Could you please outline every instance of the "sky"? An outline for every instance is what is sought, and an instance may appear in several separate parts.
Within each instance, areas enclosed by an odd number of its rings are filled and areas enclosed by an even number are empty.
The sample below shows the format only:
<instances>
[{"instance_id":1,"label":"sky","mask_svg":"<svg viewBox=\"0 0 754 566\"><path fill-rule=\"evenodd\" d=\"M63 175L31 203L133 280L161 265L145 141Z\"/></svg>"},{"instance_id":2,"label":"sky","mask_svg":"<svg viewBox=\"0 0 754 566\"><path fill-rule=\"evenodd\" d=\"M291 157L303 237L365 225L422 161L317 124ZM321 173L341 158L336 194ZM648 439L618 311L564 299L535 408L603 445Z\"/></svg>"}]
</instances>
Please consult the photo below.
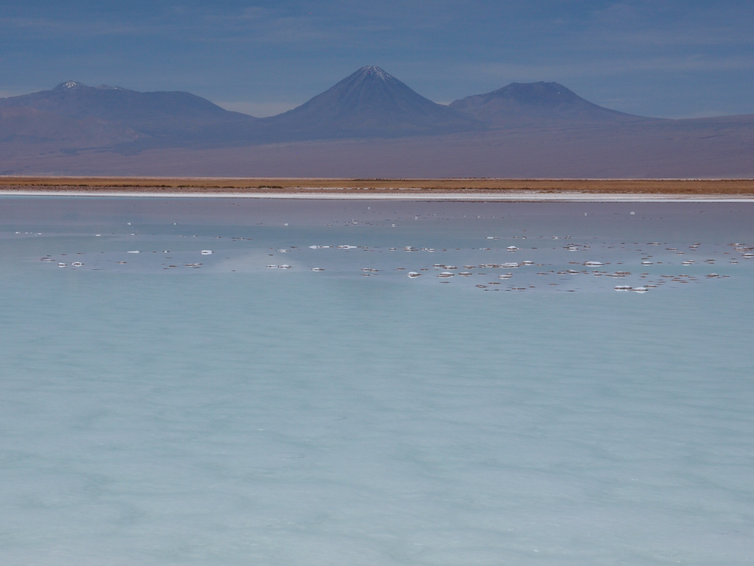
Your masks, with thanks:
<instances>
[{"instance_id":1,"label":"sky","mask_svg":"<svg viewBox=\"0 0 754 566\"><path fill-rule=\"evenodd\" d=\"M364 65L378 65L421 94L439 103L494 90L512 82L557 81L596 104L639 115L680 118L754 113L754 0L337 0L307 1L173 0L28 0L0 0L0 97L49 89L66 80L75 80L91 85L107 84L142 91L177 90L193 92L227 108L261 116L279 113L305 102Z\"/></svg>"}]
</instances>

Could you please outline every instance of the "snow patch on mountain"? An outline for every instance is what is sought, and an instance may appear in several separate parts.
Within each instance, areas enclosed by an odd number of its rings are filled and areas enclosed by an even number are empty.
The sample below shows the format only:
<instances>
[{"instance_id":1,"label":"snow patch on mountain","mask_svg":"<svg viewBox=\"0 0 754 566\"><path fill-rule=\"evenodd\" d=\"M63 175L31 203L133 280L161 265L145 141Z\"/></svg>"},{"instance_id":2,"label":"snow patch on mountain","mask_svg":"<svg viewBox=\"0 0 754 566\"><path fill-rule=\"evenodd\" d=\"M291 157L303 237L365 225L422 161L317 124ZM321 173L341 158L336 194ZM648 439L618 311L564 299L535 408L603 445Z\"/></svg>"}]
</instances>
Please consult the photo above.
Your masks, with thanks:
<instances>
[{"instance_id":1,"label":"snow patch on mountain","mask_svg":"<svg viewBox=\"0 0 754 566\"><path fill-rule=\"evenodd\" d=\"M53 90L58 91L73 90L79 88L86 87L86 85L82 83L75 81L66 81L56 86Z\"/></svg>"},{"instance_id":2,"label":"snow patch on mountain","mask_svg":"<svg viewBox=\"0 0 754 566\"><path fill-rule=\"evenodd\" d=\"M363 75L370 74L382 80L395 80L395 78L391 75L378 66L366 66L361 69Z\"/></svg>"}]
</instances>

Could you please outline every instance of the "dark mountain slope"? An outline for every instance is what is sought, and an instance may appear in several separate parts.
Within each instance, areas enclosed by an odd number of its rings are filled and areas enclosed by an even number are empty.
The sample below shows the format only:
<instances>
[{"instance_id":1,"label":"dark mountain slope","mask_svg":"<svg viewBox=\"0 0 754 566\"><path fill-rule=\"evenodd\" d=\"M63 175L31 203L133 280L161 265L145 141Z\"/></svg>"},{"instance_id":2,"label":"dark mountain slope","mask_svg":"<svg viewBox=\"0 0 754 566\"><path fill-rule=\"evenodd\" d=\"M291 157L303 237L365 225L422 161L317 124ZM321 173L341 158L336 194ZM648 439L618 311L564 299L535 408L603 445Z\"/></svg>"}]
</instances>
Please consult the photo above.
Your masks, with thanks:
<instances>
[{"instance_id":1,"label":"dark mountain slope","mask_svg":"<svg viewBox=\"0 0 754 566\"><path fill-rule=\"evenodd\" d=\"M452 102L450 108L494 127L519 127L557 125L565 123L623 123L650 119L614 111L589 102L565 87L555 82L538 82L534 83L513 83L492 92L485 94L471 96Z\"/></svg>"},{"instance_id":2,"label":"dark mountain slope","mask_svg":"<svg viewBox=\"0 0 754 566\"><path fill-rule=\"evenodd\" d=\"M72 81L61 84L51 90L13 97L0 100L0 107L29 107L75 119L92 118L146 128L185 123L203 124L241 120L252 122L254 118L240 113L228 111L198 96L185 92L141 92L105 85L98 87L91 87Z\"/></svg>"},{"instance_id":3,"label":"dark mountain slope","mask_svg":"<svg viewBox=\"0 0 754 566\"><path fill-rule=\"evenodd\" d=\"M108 144L138 140L142 143L165 146L184 145L186 141L204 136L210 138L222 138L224 126L235 130L242 125L248 128L256 119L250 116L225 110L203 98L184 92L139 92L110 86L90 87L70 80L50 90L0 100L0 109L6 116L0 115L0 138L8 139L16 136L29 137L26 132L33 132L31 139L56 140L67 143Z\"/></svg>"},{"instance_id":4,"label":"dark mountain slope","mask_svg":"<svg viewBox=\"0 0 754 566\"><path fill-rule=\"evenodd\" d=\"M484 129L483 125L444 106L435 103L421 96L393 76L376 66L366 66L347 77L328 90L289 112L269 118L260 119L256 125L261 135L267 140L290 139L316 139L394 137L445 133Z\"/></svg>"},{"instance_id":5,"label":"dark mountain slope","mask_svg":"<svg viewBox=\"0 0 754 566\"><path fill-rule=\"evenodd\" d=\"M136 140L141 136L130 128L112 125L92 118L76 119L27 107L14 107L6 108L0 107L0 142L10 142L30 144L41 143L54 143L77 147L99 147Z\"/></svg>"}]
</instances>

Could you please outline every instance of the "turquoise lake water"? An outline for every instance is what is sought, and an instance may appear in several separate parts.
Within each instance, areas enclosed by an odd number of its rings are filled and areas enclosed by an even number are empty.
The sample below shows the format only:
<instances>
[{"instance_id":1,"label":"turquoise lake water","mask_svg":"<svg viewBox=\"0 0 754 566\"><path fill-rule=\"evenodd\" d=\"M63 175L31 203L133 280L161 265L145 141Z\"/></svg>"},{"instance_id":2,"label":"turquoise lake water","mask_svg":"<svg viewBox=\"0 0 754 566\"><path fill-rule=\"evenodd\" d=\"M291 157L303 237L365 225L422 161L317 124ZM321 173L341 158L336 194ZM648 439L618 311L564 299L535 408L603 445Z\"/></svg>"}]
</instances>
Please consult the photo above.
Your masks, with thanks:
<instances>
[{"instance_id":1,"label":"turquoise lake water","mask_svg":"<svg viewBox=\"0 0 754 566\"><path fill-rule=\"evenodd\" d=\"M0 552L5 565L558 565L749 565L754 554L754 203L499 203L133 198L1 197L0 210Z\"/></svg>"}]
</instances>

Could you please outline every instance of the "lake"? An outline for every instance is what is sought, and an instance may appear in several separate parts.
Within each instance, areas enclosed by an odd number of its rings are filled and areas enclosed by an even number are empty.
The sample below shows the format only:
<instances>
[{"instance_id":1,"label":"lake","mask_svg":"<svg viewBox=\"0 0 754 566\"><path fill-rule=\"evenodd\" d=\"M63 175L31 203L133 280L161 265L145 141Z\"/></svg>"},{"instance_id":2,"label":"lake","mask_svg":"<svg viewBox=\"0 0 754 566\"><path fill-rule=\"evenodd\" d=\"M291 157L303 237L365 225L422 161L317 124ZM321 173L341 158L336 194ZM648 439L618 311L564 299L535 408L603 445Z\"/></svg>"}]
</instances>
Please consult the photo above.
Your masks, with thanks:
<instances>
[{"instance_id":1,"label":"lake","mask_svg":"<svg viewBox=\"0 0 754 566\"><path fill-rule=\"evenodd\" d=\"M754 203L563 203L276 200L229 198L2 197L0 201L0 547L5 565L420 565L749 564L754 553Z\"/></svg>"}]
</instances>

